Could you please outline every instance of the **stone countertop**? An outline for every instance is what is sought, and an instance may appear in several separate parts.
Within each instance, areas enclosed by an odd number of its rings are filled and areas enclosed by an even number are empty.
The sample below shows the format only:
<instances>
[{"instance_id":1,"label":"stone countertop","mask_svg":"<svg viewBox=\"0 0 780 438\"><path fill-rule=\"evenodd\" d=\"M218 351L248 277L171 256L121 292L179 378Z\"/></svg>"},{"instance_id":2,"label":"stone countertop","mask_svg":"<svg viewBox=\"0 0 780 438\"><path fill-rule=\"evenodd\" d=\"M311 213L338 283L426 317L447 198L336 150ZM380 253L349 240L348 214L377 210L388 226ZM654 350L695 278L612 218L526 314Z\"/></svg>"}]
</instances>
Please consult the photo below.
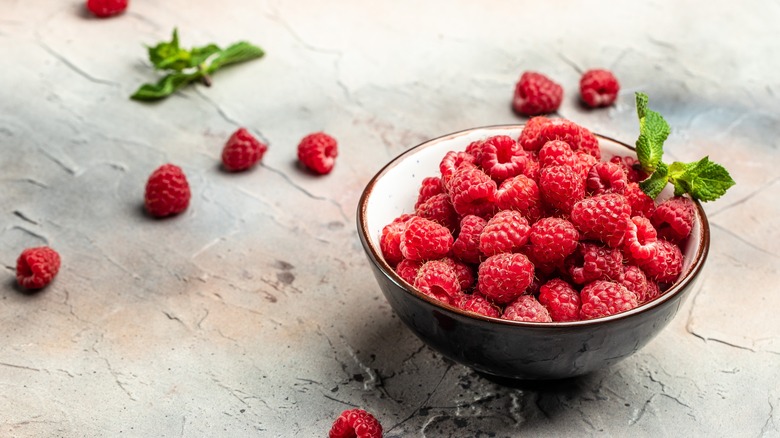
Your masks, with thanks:
<instances>
[{"instance_id":1,"label":"stone countertop","mask_svg":"<svg viewBox=\"0 0 780 438\"><path fill-rule=\"evenodd\" d=\"M780 275L777 268L780 257L780 134L780 30L780 3L752 1L737 7L731 2L620 2L555 5L551 2L383 2L255 2L244 0L213 2L131 0L128 13L106 20L90 18L79 1L5 0L0 15L0 263L0 436L157 436L324 436L341 410L361 406L377 415L389 437L574 435L649 436L780 436ZM637 136L633 92L643 90L672 126L666 154L687 162L705 155L727 166L738 184L723 198L706 206L712 229L711 251L702 281L671 324L642 351L611 368L567 382L517 385L492 380L447 360L423 345L393 314L373 278L355 231L355 208L364 184L392 157L426 139L473 126L523 122L508 107L515 82L523 70L543 71L565 87L565 99L559 113L604 135L631 143ZM267 57L215 74L213 87L193 86L158 104L141 104L127 98L142 83L155 79L142 46L166 39L175 25L185 46L248 40L265 48ZM143 186L152 170L168 161L184 168L194 193L190 209L176 218L155 221L142 213ZM14 284L15 259L24 247L49 244L60 252L64 264L54 283L37 294L22 293ZM243 125L270 144L262 165L247 173L225 174L218 166L223 141ZM295 146L305 134L323 129L339 139L340 157L331 175L315 178L295 166ZM580 71L594 67L612 68L624 87L615 107L587 112L576 101Z\"/></svg>"}]
</instances>

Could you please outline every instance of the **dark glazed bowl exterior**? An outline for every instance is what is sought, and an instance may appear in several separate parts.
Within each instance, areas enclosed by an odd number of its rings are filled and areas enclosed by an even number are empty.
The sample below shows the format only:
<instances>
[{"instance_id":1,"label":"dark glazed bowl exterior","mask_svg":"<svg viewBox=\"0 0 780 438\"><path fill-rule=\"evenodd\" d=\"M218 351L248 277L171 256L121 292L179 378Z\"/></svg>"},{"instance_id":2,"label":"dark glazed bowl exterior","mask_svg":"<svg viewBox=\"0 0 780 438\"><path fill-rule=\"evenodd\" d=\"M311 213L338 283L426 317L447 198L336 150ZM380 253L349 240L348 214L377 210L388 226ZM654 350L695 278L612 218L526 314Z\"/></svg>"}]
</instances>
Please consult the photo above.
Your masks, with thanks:
<instances>
[{"instance_id":1,"label":"dark glazed bowl exterior","mask_svg":"<svg viewBox=\"0 0 780 438\"><path fill-rule=\"evenodd\" d=\"M517 136L523 125L507 125L471 129L431 140L409 150L390 162L369 182L359 201L357 220L358 233L377 281L388 302L399 317L422 341L448 358L481 372L505 378L530 380L567 378L588 373L614 364L636 352L650 341L675 315L687 296L694 288L707 256L709 245L709 226L702 207L697 201L697 220L686 248L683 274L676 284L657 299L629 311L594 320L560 323L534 323L505 320L474 314L437 301L416 291L396 274L384 260L377 244L377 228L403 212L397 207L378 223L374 218L377 209L385 209L383 199L371 198L385 195L374 191L380 181L393 171L391 187L412 192L415 196L418 185L415 181L399 183L405 179L405 163L409 163L409 180L435 175L437 168L421 174L419 153L442 157L447 150L461 150L473 139L502 134ZM633 148L604 137L598 136L603 148L607 147L620 154L633 154ZM430 154L429 148L436 148L436 154ZM413 208L413 200L405 212Z\"/></svg>"}]
</instances>

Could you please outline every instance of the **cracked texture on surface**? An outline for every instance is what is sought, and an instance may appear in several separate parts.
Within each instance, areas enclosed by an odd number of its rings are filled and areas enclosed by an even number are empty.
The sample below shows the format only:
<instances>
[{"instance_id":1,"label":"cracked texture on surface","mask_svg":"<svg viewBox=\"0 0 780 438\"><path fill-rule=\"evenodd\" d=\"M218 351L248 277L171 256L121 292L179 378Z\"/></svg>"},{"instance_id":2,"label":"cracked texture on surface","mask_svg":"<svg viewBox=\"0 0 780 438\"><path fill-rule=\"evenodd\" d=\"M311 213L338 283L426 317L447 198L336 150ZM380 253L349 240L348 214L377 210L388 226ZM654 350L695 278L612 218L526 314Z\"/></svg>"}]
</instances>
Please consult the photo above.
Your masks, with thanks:
<instances>
[{"instance_id":1,"label":"cracked texture on surface","mask_svg":"<svg viewBox=\"0 0 780 438\"><path fill-rule=\"evenodd\" d=\"M779 143L780 110L777 51L780 4L767 1L737 8L725 1L709 2L707 9L669 1L652 4L569 5L564 11L545 3L491 2L490 9L465 2L248 2L132 1L128 13L108 20L89 18L80 2L9 1L0 16L0 50L14 67L0 70L0 284L0 436L322 436L342 410L359 406L377 415L389 437L563 435L592 436L780 436L780 302ZM365 184L389 159L428 138L476 126L523 122L509 110L513 85L523 70L540 70L564 85L565 99L558 113L605 135L632 144L637 134L632 92L645 91L674 128L666 147L670 159L693 160L705 155L727 167L738 184L722 199L706 206L712 228L712 248L701 282L672 323L643 350L609 369L568 381L518 384L484 376L439 356L416 339L392 312L373 279L355 232L355 206ZM250 40L267 50L266 58L217 73L212 88L191 87L155 105L129 101L128 96L142 83L156 78L145 60L144 45L167 39L175 25L185 46ZM183 166L194 193L189 210L177 217L156 222L143 214L143 187L150 172L166 161ZM64 264L54 284L38 294L23 294L14 285L15 260L23 248L48 243L60 252ZM262 165L250 172L229 175L218 168L223 141L240 125L270 144ZM338 138L340 154L332 174L321 179L303 172L295 163L295 146L304 135L322 129ZM595 66L613 69L624 87L615 107L585 111L575 99L580 72Z\"/></svg>"}]
</instances>

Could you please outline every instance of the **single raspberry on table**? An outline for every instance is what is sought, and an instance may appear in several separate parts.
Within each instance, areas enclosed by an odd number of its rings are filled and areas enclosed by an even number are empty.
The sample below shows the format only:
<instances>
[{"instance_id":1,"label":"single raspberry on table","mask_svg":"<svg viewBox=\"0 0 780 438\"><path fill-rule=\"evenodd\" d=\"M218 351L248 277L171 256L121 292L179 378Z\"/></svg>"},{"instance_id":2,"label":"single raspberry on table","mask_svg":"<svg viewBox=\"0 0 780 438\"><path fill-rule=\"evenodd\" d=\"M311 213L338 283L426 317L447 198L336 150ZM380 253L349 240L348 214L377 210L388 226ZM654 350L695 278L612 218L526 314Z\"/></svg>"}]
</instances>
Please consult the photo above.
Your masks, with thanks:
<instances>
[{"instance_id":1,"label":"single raspberry on table","mask_svg":"<svg viewBox=\"0 0 780 438\"><path fill-rule=\"evenodd\" d=\"M184 173L180 167L172 164L164 164L155 170L150 176L147 182L145 190L145 207L148 213L156 217L163 217L177 214L182 212L188 207L191 196L189 184Z\"/></svg>"},{"instance_id":2,"label":"single raspberry on table","mask_svg":"<svg viewBox=\"0 0 780 438\"><path fill-rule=\"evenodd\" d=\"M414 285L418 272L424 261L404 259L397 264L395 268L395 272L404 280L409 284Z\"/></svg>"},{"instance_id":3,"label":"single raspberry on table","mask_svg":"<svg viewBox=\"0 0 780 438\"><path fill-rule=\"evenodd\" d=\"M32 290L42 288L49 284L57 274L61 265L61 259L58 253L53 249L47 246L28 248L23 250L17 260L16 271L16 276L18 284L24 288Z\"/></svg>"},{"instance_id":4,"label":"single raspberry on table","mask_svg":"<svg viewBox=\"0 0 780 438\"><path fill-rule=\"evenodd\" d=\"M657 250L657 235L656 230L651 223L649 219L641 216L632 217L625 235L623 245L623 251L627 258L635 263L639 261L653 258Z\"/></svg>"},{"instance_id":5,"label":"single raspberry on table","mask_svg":"<svg viewBox=\"0 0 780 438\"><path fill-rule=\"evenodd\" d=\"M524 126L518 139L518 142L524 150L534 152L538 151L544 146L545 142L540 141L540 135L542 127L550 122L550 119L544 116L537 116L529 119Z\"/></svg>"},{"instance_id":6,"label":"single raspberry on table","mask_svg":"<svg viewBox=\"0 0 780 438\"><path fill-rule=\"evenodd\" d=\"M482 168L490 177L499 182L511 177L521 174L528 160L527 154L517 142L517 141L506 135L499 135L487 138L482 144L479 164Z\"/></svg>"},{"instance_id":7,"label":"single raspberry on table","mask_svg":"<svg viewBox=\"0 0 780 438\"><path fill-rule=\"evenodd\" d=\"M541 285L538 299L540 303L546 307L552 320L556 322L575 321L579 320L581 307L580 294L567 282L559 278L555 278Z\"/></svg>"},{"instance_id":8,"label":"single raspberry on table","mask_svg":"<svg viewBox=\"0 0 780 438\"><path fill-rule=\"evenodd\" d=\"M362 409L344 410L334 422L329 432L329 438L382 438L383 434L381 424L373 415Z\"/></svg>"},{"instance_id":9,"label":"single raspberry on table","mask_svg":"<svg viewBox=\"0 0 780 438\"><path fill-rule=\"evenodd\" d=\"M586 242L581 242L575 251L565 261L565 267L573 282L577 284L586 284L596 280L608 280L621 281L623 272L622 267L623 257L621 252L617 249L602 246L598 244Z\"/></svg>"},{"instance_id":10,"label":"single raspberry on table","mask_svg":"<svg viewBox=\"0 0 780 438\"><path fill-rule=\"evenodd\" d=\"M496 191L496 204L499 209L504 210L514 210L519 212L531 222L535 221L542 216L542 212L541 197L538 185L534 180L524 175L520 175L504 180Z\"/></svg>"},{"instance_id":11,"label":"single raspberry on table","mask_svg":"<svg viewBox=\"0 0 780 438\"><path fill-rule=\"evenodd\" d=\"M657 206L651 218L651 222L656 228L660 237L678 243L688 237L692 229L695 215L695 207L692 200L686 197L680 196L675 196L663 202Z\"/></svg>"},{"instance_id":12,"label":"single raspberry on table","mask_svg":"<svg viewBox=\"0 0 780 438\"><path fill-rule=\"evenodd\" d=\"M615 102L620 88L618 81L612 72L604 69L593 69L585 72L582 76L580 82L580 93L582 100L587 106L592 108L609 106Z\"/></svg>"},{"instance_id":13,"label":"single raspberry on table","mask_svg":"<svg viewBox=\"0 0 780 438\"><path fill-rule=\"evenodd\" d=\"M577 202L571 210L571 221L586 238L599 240L611 247L618 247L622 242L629 226L631 209L624 196L619 194L610 193L585 198Z\"/></svg>"},{"instance_id":14,"label":"single raspberry on table","mask_svg":"<svg viewBox=\"0 0 780 438\"><path fill-rule=\"evenodd\" d=\"M567 220L561 218L551 217L546 217L539 220L531 225L529 234L530 252L532 260L547 264L553 264L561 262L577 249L579 238L579 233L573 224Z\"/></svg>"},{"instance_id":15,"label":"single raspberry on table","mask_svg":"<svg viewBox=\"0 0 780 438\"><path fill-rule=\"evenodd\" d=\"M602 317L618 313L636 308L639 304L636 294L630 291L623 285L615 282L598 280L584 286L580 293L581 303L580 317L584 320Z\"/></svg>"},{"instance_id":16,"label":"single raspberry on table","mask_svg":"<svg viewBox=\"0 0 780 438\"><path fill-rule=\"evenodd\" d=\"M581 175L569 166L551 166L540 169L539 186L542 199L546 205L565 214L571 213L574 204L583 199L585 195L585 182Z\"/></svg>"},{"instance_id":17,"label":"single raspberry on table","mask_svg":"<svg viewBox=\"0 0 780 438\"><path fill-rule=\"evenodd\" d=\"M569 144L560 140L552 140L545 143L539 151L538 154L538 161L541 168L558 165L564 165L572 167L577 163L576 157Z\"/></svg>"},{"instance_id":18,"label":"single raspberry on table","mask_svg":"<svg viewBox=\"0 0 780 438\"><path fill-rule=\"evenodd\" d=\"M683 256L678 246L671 242L662 239L655 242L656 252L654 256L648 259L642 260L638 260L637 263L651 280L661 283L671 283L675 281L682 271Z\"/></svg>"},{"instance_id":19,"label":"single raspberry on table","mask_svg":"<svg viewBox=\"0 0 780 438\"><path fill-rule=\"evenodd\" d=\"M560 140L568 143L574 152L583 151L599 159L601 153L598 139L586 128L566 119L552 119L541 127L537 140L543 146L546 142L554 140Z\"/></svg>"},{"instance_id":20,"label":"single raspberry on table","mask_svg":"<svg viewBox=\"0 0 780 438\"><path fill-rule=\"evenodd\" d=\"M563 92L563 88L558 84L542 74L528 71L523 73L516 85L512 105L514 111L523 116L534 116L544 114L551 113L557 110L562 102Z\"/></svg>"},{"instance_id":21,"label":"single raspberry on table","mask_svg":"<svg viewBox=\"0 0 780 438\"><path fill-rule=\"evenodd\" d=\"M417 207L415 214L420 217L428 219L438 223L446 227L454 234L458 228L459 222L458 214L456 213L448 195L445 193L440 193L429 198Z\"/></svg>"},{"instance_id":22,"label":"single raspberry on table","mask_svg":"<svg viewBox=\"0 0 780 438\"><path fill-rule=\"evenodd\" d=\"M223 166L226 170L233 172L249 169L261 160L267 150L267 146L258 140L244 128L240 128L233 133L224 146L221 157Z\"/></svg>"},{"instance_id":23,"label":"single raspberry on table","mask_svg":"<svg viewBox=\"0 0 780 438\"><path fill-rule=\"evenodd\" d=\"M449 182L449 192L452 203L456 212L462 216L472 214L483 217L490 217L496 209L495 200L497 185L490 177L477 167L463 166L456 171Z\"/></svg>"},{"instance_id":24,"label":"single raspberry on table","mask_svg":"<svg viewBox=\"0 0 780 438\"><path fill-rule=\"evenodd\" d=\"M104 18L119 14L125 11L128 5L128 0L87 0L86 5L87 9L97 17Z\"/></svg>"},{"instance_id":25,"label":"single raspberry on table","mask_svg":"<svg viewBox=\"0 0 780 438\"><path fill-rule=\"evenodd\" d=\"M405 258L413 260L424 260L437 259L446 255L450 250L454 240L449 230L445 227L433 221L415 216L408 221L400 239L399 247L402 254Z\"/></svg>"},{"instance_id":26,"label":"single raspberry on table","mask_svg":"<svg viewBox=\"0 0 780 438\"><path fill-rule=\"evenodd\" d=\"M499 307L487 299L482 295L478 293L468 295L464 294L456 304L460 309L483 315L497 318L501 316L501 311Z\"/></svg>"},{"instance_id":27,"label":"single raspberry on table","mask_svg":"<svg viewBox=\"0 0 780 438\"><path fill-rule=\"evenodd\" d=\"M415 288L424 294L446 303L452 303L453 299L461 292L460 283L456 272L452 265L441 260L432 260L424 263L420 266L413 284Z\"/></svg>"},{"instance_id":28,"label":"single raspberry on table","mask_svg":"<svg viewBox=\"0 0 780 438\"><path fill-rule=\"evenodd\" d=\"M423 203L428 199L438 194L446 192L445 191L440 177L427 177L422 180L419 190L417 200L415 204L415 209L419 208L419 205Z\"/></svg>"},{"instance_id":29,"label":"single raspberry on table","mask_svg":"<svg viewBox=\"0 0 780 438\"><path fill-rule=\"evenodd\" d=\"M648 293L650 290L649 282L643 271L637 265L624 265L623 270L623 277L621 284L636 295L639 304L642 304L648 301Z\"/></svg>"},{"instance_id":30,"label":"single raspberry on table","mask_svg":"<svg viewBox=\"0 0 780 438\"><path fill-rule=\"evenodd\" d=\"M454 255L464 262L476 264L480 261L482 254L479 248L479 237L488 221L476 215L466 215L461 220L459 233L453 244L452 251Z\"/></svg>"},{"instance_id":31,"label":"single raspberry on table","mask_svg":"<svg viewBox=\"0 0 780 438\"><path fill-rule=\"evenodd\" d=\"M457 171L464 167L476 167L477 164L476 159L472 154L465 152L448 151L444 156L439 165L441 176L441 180L444 191L449 191L451 185L450 181Z\"/></svg>"},{"instance_id":32,"label":"single raspberry on table","mask_svg":"<svg viewBox=\"0 0 780 438\"><path fill-rule=\"evenodd\" d=\"M403 255L400 249L400 243L401 237L406 227L406 223L415 215L403 214L395 219L389 224L383 227L380 237L380 249L386 262L393 267L403 259Z\"/></svg>"},{"instance_id":33,"label":"single raspberry on table","mask_svg":"<svg viewBox=\"0 0 780 438\"><path fill-rule=\"evenodd\" d=\"M477 280L477 290L487 298L498 304L508 304L524 293L532 281L534 274L534 266L525 255L518 253L503 253L489 257L479 265Z\"/></svg>"},{"instance_id":34,"label":"single raspberry on table","mask_svg":"<svg viewBox=\"0 0 780 438\"><path fill-rule=\"evenodd\" d=\"M511 210L504 210L497 213L491 218L488 221L480 235L479 244L480 251L486 256L491 256L496 254L512 252L518 250L527 242L530 229L528 222L519 212Z\"/></svg>"},{"instance_id":35,"label":"single raspberry on table","mask_svg":"<svg viewBox=\"0 0 780 438\"><path fill-rule=\"evenodd\" d=\"M338 148L337 141L331 136L323 132L318 132L308 135L303 138L298 145L297 152L299 161L307 168L316 173L321 175L330 173L335 165L335 160L338 154Z\"/></svg>"},{"instance_id":36,"label":"single raspberry on table","mask_svg":"<svg viewBox=\"0 0 780 438\"><path fill-rule=\"evenodd\" d=\"M587 176L586 185L588 192L596 195L608 193L614 193L623 194L627 187L628 181L622 166L611 162L598 162L591 166Z\"/></svg>"},{"instance_id":37,"label":"single raspberry on table","mask_svg":"<svg viewBox=\"0 0 780 438\"><path fill-rule=\"evenodd\" d=\"M631 208L631 216L641 216L651 218L655 210L655 201L642 190L637 182L629 182L624 192L624 194Z\"/></svg>"},{"instance_id":38,"label":"single raspberry on table","mask_svg":"<svg viewBox=\"0 0 780 438\"><path fill-rule=\"evenodd\" d=\"M501 317L508 320L530 322L552 322L551 316L546 308L535 298L531 295L521 295L511 303L507 305Z\"/></svg>"}]
</instances>

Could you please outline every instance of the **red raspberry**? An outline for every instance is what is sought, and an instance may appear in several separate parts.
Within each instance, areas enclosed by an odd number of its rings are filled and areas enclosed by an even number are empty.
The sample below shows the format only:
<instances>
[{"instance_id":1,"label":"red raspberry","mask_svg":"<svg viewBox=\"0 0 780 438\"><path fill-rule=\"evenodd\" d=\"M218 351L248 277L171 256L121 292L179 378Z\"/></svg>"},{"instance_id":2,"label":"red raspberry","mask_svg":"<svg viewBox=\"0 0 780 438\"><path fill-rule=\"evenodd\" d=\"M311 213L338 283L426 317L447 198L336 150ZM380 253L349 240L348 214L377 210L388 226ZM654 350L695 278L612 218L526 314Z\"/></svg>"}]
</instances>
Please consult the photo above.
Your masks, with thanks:
<instances>
[{"instance_id":1,"label":"red raspberry","mask_svg":"<svg viewBox=\"0 0 780 438\"><path fill-rule=\"evenodd\" d=\"M538 161L529 158L528 161L522 174L533 180L537 182L539 181L539 177L541 168L539 165Z\"/></svg>"},{"instance_id":2,"label":"red raspberry","mask_svg":"<svg viewBox=\"0 0 780 438\"><path fill-rule=\"evenodd\" d=\"M391 223L385 226L382 231L380 237L380 249L386 261L389 265L394 266L403 259L403 255L400 249L400 244L401 236L405 229L408 221L415 216L407 214L402 214Z\"/></svg>"},{"instance_id":3,"label":"red raspberry","mask_svg":"<svg viewBox=\"0 0 780 438\"><path fill-rule=\"evenodd\" d=\"M450 181L456 172L463 167L476 167L476 161L474 156L465 152L460 152L450 151L446 153L439 166L441 177L442 185L445 191L450 191Z\"/></svg>"},{"instance_id":4,"label":"red raspberry","mask_svg":"<svg viewBox=\"0 0 780 438\"><path fill-rule=\"evenodd\" d=\"M582 305L580 313L580 317L584 320L602 317L618 313L632 309L638 306L637 296L620 284L608 281L594 281L583 288L580 294Z\"/></svg>"},{"instance_id":5,"label":"red raspberry","mask_svg":"<svg viewBox=\"0 0 780 438\"><path fill-rule=\"evenodd\" d=\"M652 224L656 227L659 236L667 240L677 243L687 238L691 231L695 215L695 207L693 203L689 198L680 196L675 196L663 202L657 206L651 218Z\"/></svg>"},{"instance_id":6,"label":"red raspberry","mask_svg":"<svg viewBox=\"0 0 780 438\"><path fill-rule=\"evenodd\" d=\"M497 187L496 183L486 174L481 170L475 167L463 166L455 172L451 179L449 186L449 191L450 197L456 212L462 216L472 214L483 217L491 216L496 208L495 203L495 198Z\"/></svg>"},{"instance_id":7,"label":"red raspberry","mask_svg":"<svg viewBox=\"0 0 780 438\"><path fill-rule=\"evenodd\" d=\"M350 410L345 410L334 422L329 432L329 438L382 438L383 434L381 425L377 419L371 414L361 409L352 409Z\"/></svg>"},{"instance_id":8,"label":"red raspberry","mask_svg":"<svg viewBox=\"0 0 780 438\"><path fill-rule=\"evenodd\" d=\"M591 243L581 242L578 247L572 255L566 259L565 264L567 270L573 282L577 284L586 284L596 280L611 280L620 281L623 273L622 266L623 258L622 253L618 250Z\"/></svg>"},{"instance_id":9,"label":"red raspberry","mask_svg":"<svg viewBox=\"0 0 780 438\"><path fill-rule=\"evenodd\" d=\"M543 126L550 122L549 118L542 116L536 116L528 120L523 128L519 137L518 142L525 151L539 151L545 143L538 140Z\"/></svg>"},{"instance_id":10,"label":"red raspberry","mask_svg":"<svg viewBox=\"0 0 780 438\"><path fill-rule=\"evenodd\" d=\"M539 220L531 226L529 235L530 247L530 251L533 260L546 264L554 264L562 261L569 255L575 251L578 245L579 233L571 222L564 219L552 217L547 217Z\"/></svg>"},{"instance_id":11,"label":"red raspberry","mask_svg":"<svg viewBox=\"0 0 780 438\"><path fill-rule=\"evenodd\" d=\"M542 214L540 192L537 183L532 179L524 175L520 175L504 180L501 184L496 193L496 204L500 210L514 210L519 212L528 219L529 223L536 221Z\"/></svg>"},{"instance_id":12,"label":"red raspberry","mask_svg":"<svg viewBox=\"0 0 780 438\"><path fill-rule=\"evenodd\" d=\"M497 213L489 219L480 236L479 243L480 250L484 255L489 256L501 253L513 252L520 249L527 242L530 229L528 222L520 213L512 210L504 210Z\"/></svg>"},{"instance_id":13,"label":"red raspberry","mask_svg":"<svg viewBox=\"0 0 780 438\"><path fill-rule=\"evenodd\" d=\"M471 295L463 295L457 304L460 309L471 312L487 316L498 318L501 314L500 308L491 302L482 295L478 293L475 293Z\"/></svg>"},{"instance_id":14,"label":"red raspberry","mask_svg":"<svg viewBox=\"0 0 780 438\"><path fill-rule=\"evenodd\" d=\"M557 110L562 102L563 90L561 86L542 74L534 72L524 72L520 78L516 85L512 104L514 111L523 116L532 116L551 113Z\"/></svg>"},{"instance_id":15,"label":"red raspberry","mask_svg":"<svg viewBox=\"0 0 780 438\"><path fill-rule=\"evenodd\" d=\"M474 158L474 163L479 163L482 159L482 147L485 140L478 140L471 143L466 147L465 152L473 156Z\"/></svg>"},{"instance_id":16,"label":"red raspberry","mask_svg":"<svg viewBox=\"0 0 780 438\"><path fill-rule=\"evenodd\" d=\"M16 276L18 284L26 289L41 289L50 283L57 274L61 264L61 260L59 255L56 251L49 247L48 246L28 248L23 251L17 259Z\"/></svg>"},{"instance_id":17,"label":"red raspberry","mask_svg":"<svg viewBox=\"0 0 780 438\"><path fill-rule=\"evenodd\" d=\"M441 178L437 177L425 177L422 182L419 191L418 198L415 204L415 210L424 202L435 195L445 192L442 183Z\"/></svg>"},{"instance_id":18,"label":"red raspberry","mask_svg":"<svg viewBox=\"0 0 780 438\"><path fill-rule=\"evenodd\" d=\"M406 259L404 259L399 262L395 268L396 273L404 280L409 284L414 285L416 278L420 268L424 262Z\"/></svg>"},{"instance_id":19,"label":"red raspberry","mask_svg":"<svg viewBox=\"0 0 780 438\"><path fill-rule=\"evenodd\" d=\"M560 140L569 144L573 151L581 150L599 159L600 155L599 141L589 130L569 120L563 119L552 119L550 122L542 126L537 141L543 145L550 140Z\"/></svg>"},{"instance_id":20,"label":"red raspberry","mask_svg":"<svg viewBox=\"0 0 780 438\"><path fill-rule=\"evenodd\" d=\"M499 182L511 177L521 174L528 159L525 152L519 144L509 136L501 135L488 138L483 143L481 149L481 157L479 163L482 168L490 177Z\"/></svg>"},{"instance_id":21,"label":"red raspberry","mask_svg":"<svg viewBox=\"0 0 780 438\"><path fill-rule=\"evenodd\" d=\"M128 5L128 0L87 0L86 5L87 9L97 17L104 18L119 14L125 11Z\"/></svg>"},{"instance_id":22,"label":"red raspberry","mask_svg":"<svg viewBox=\"0 0 780 438\"><path fill-rule=\"evenodd\" d=\"M519 296L523 294L531 283L534 275L534 266L525 255L518 253L502 253L490 257L480 264L478 271L477 290L487 298L498 304L506 304L513 301Z\"/></svg>"},{"instance_id":23,"label":"red raspberry","mask_svg":"<svg viewBox=\"0 0 780 438\"><path fill-rule=\"evenodd\" d=\"M654 281L648 280L647 283L647 288L644 302L648 302L653 300L660 296L661 292L658 284Z\"/></svg>"},{"instance_id":24,"label":"red raspberry","mask_svg":"<svg viewBox=\"0 0 780 438\"><path fill-rule=\"evenodd\" d=\"M423 263L419 269L413 285L417 289L424 294L446 303L452 303L453 297L457 296L461 291L459 280L454 268L450 264L440 260L434 260Z\"/></svg>"},{"instance_id":25,"label":"red raspberry","mask_svg":"<svg viewBox=\"0 0 780 438\"><path fill-rule=\"evenodd\" d=\"M655 229L647 218L640 216L636 216L631 218L623 243L624 252L629 260L636 261L650 259L654 257L658 247L655 244L657 240L657 235Z\"/></svg>"},{"instance_id":26,"label":"red raspberry","mask_svg":"<svg viewBox=\"0 0 780 438\"><path fill-rule=\"evenodd\" d=\"M553 322L547 309L535 298L531 295L521 295L505 308L501 318L509 320L531 322Z\"/></svg>"},{"instance_id":27,"label":"red raspberry","mask_svg":"<svg viewBox=\"0 0 780 438\"><path fill-rule=\"evenodd\" d=\"M481 253L479 247L479 239L482 231L487 223L486 219L473 215L467 215L462 218L460 225L460 230L457 239L453 242L452 253L461 260L468 263L479 263L481 257Z\"/></svg>"},{"instance_id":28,"label":"red raspberry","mask_svg":"<svg viewBox=\"0 0 780 438\"><path fill-rule=\"evenodd\" d=\"M594 165L600 162L598 159L584 151L579 150L575 153L576 161L575 168L582 177L587 180L590 170Z\"/></svg>"},{"instance_id":29,"label":"red raspberry","mask_svg":"<svg viewBox=\"0 0 780 438\"><path fill-rule=\"evenodd\" d=\"M419 217L412 217L407 223L405 229L401 235L399 247L404 258L415 260L422 260L437 259L446 255L451 249L453 242L453 237L449 230L445 227L435 222Z\"/></svg>"},{"instance_id":30,"label":"red raspberry","mask_svg":"<svg viewBox=\"0 0 780 438\"><path fill-rule=\"evenodd\" d=\"M441 193L431 197L416 208L416 215L436 222L448 228L451 232L455 233L459 223L458 215L455 211L450 201L449 196L445 193Z\"/></svg>"},{"instance_id":31,"label":"red raspberry","mask_svg":"<svg viewBox=\"0 0 780 438\"><path fill-rule=\"evenodd\" d=\"M641 170L641 165L636 157L628 156L613 156L610 160L610 162L621 165L626 175L629 182L638 182L643 180L650 176Z\"/></svg>"},{"instance_id":32,"label":"red raspberry","mask_svg":"<svg viewBox=\"0 0 780 438\"><path fill-rule=\"evenodd\" d=\"M571 211L571 220L585 238L596 239L601 241L611 247L618 247L622 242L629 226L630 216L630 208L624 196L617 194L603 194L583 199L576 203Z\"/></svg>"},{"instance_id":33,"label":"red raspberry","mask_svg":"<svg viewBox=\"0 0 780 438\"><path fill-rule=\"evenodd\" d=\"M624 265L623 274L623 279L620 283L636 295L640 305L648 301L649 283L643 271L638 266L632 265Z\"/></svg>"},{"instance_id":34,"label":"red raspberry","mask_svg":"<svg viewBox=\"0 0 780 438\"><path fill-rule=\"evenodd\" d=\"M461 291L466 291L474 285L475 278L471 268L464 263L455 260L449 257L445 257L439 260L446 263L452 267L455 273L459 283Z\"/></svg>"},{"instance_id":35,"label":"red raspberry","mask_svg":"<svg viewBox=\"0 0 780 438\"><path fill-rule=\"evenodd\" d=\"M614 193L623 194L627 186L628 181L621 165L609 162L597 162L589 170L586 182L586 186L589 193L599 195L597 194Z\"/></svg>"},{"instance_id":36,"label":"red raspberry","mask_svg":"<svg viewBox=\"0 0 780 438\"><path fill-rule=\"evenodd\" d=\"M298 159L305 167L318 174L327 174L331 172L334 166L338 151L337 141L331 136L323 132L318 132L305 136L298 145Z\"/></svg>"},{"instance_id":37,"label":"red raspberry","mask_svg":"<svg viewBox=\"0 0 780 438\"><path fill-rule=\"evenodd\" d=\"M582 100L587 106L592 108L609 106L615 102L620 88L618 81L610 71L602 69L593 69L584 73L580 81L580 92Z\"/></svg>"},{"instance_id":38,"label":"red raspberry","mask_svg":"<svg viewBox=\"0 0 780 438\"><path fill-rule=\"evenodd\" d=\"M631 208L631 216L641 216L651 218L656 208L654 200L645 193L636 182L630 182L627 186L624 194Z\"/></svg>"},{"instance_id":39,"label":"red raspberry","mask_svg":"<svg viewBox=\"0 0 780 438\"><path fill-rule=\"evenodd\" d=\"M662 283L670 283L674 282L682 271L682 263L683 259L682 254L678 246L673 243L666 240L659 240L655 243L656 247L656 253L654 257L644 260L638 260L637 263L651 280Z\"/></svg>"},{"instance_id":40,"label":"red raspberry","mask_svg":"<svg viewBox=\"0 0 780 438\"><path fill-rule=\"evenodd\" d=\"M260 161L267 150L267 146L259 141L244 128L240 128L233 133L224 146L222 153L222 163L224 168L229 171L238 171L245 170L250 168Z\"/></svg>"},{"instance_id":41,"label":"red raspberry","mask_svg":"<svg viewBox=\"0 0 780 438\"><path fill-rule=\"evenodd\" d=\"M570 213L575 203L583 199L585 195L585 183L583 178L572 168L568 166L551 166L540 169L539 186L542 200L550 207L566 214Z\"/></svg>"},{"instance_id":42,"label":"red raspberry","mask_svg":"<svg viewBox=\"0 0 780 438\"><path fill-rule=\"evenodd\" d=\"M559 278L555 278L542 285L539 294L539 302L546 307L549 312L551 319L556 322L573 321L579 320L581 304L579 293L567 282Z\"/></svg>"},{"instance_id":43,"label":"red raspberry","mask_svg":"<svg viewBox=\"0 0 780 438\"><path fill-rule=\"evenodd\" d=\"M190 188L185 175L180 167L172 164L164 164L155 170L150 176L147 182L145 190L145 207L148 213L156 217L163 217L180 213L188 207L191 196Z\"/></svg>"},{"instance_id":44,"label":"red raspberry","mask_svg":"<svg viewBox=\"0 0 780 438\"><path fill-rule=\"evenodd\" d=\"M564 165L572 167L578 162L569 144L563 141L557 140L547 141L539 151L538 161L541 168L558 165Z\"/></svg>"}]
</instances>

